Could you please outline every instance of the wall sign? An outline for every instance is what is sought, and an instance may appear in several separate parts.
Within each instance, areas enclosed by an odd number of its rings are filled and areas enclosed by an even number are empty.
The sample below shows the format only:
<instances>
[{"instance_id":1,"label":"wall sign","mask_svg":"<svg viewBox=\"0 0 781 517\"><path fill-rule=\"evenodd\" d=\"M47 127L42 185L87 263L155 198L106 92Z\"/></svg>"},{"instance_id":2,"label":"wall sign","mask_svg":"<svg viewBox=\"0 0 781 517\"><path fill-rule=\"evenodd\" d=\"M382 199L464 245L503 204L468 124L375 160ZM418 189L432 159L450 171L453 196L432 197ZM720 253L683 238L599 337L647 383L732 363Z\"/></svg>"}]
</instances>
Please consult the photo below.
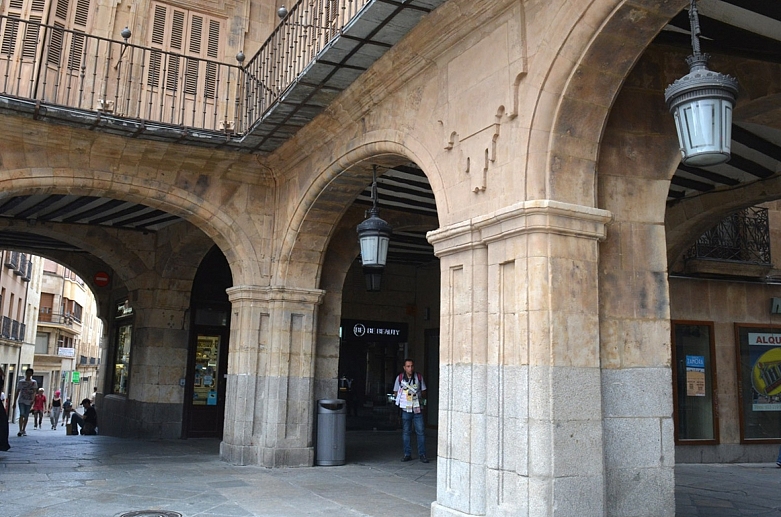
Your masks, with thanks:
<instances>
[{"instance_id":1,"label":"wall sign","mask_svg":"<svg viewBox=\"0 0 781 517\"><path fill-rule=\"evenodd\" d=\"M95 273L93 278L94 282L97 287L105 287L109 285L110 279L108 273L101 271Z\"/></svg>"},{"instance_id":2,"label":"wall sign","mask_svg":"<svg viewBox=\"0 0 781 517\"><path fill-rule=\"evenodd\" d=\"M383 322L363 320L352 320L342 319L342 337L345 341L356 342L406 342L408 334L408 324L400 322Z\"/></svg>"},{"instance_id":3,"label":"wall sign","mask_svg":"<svg viewBox=\"0 0 781 517\"><path fill-rule=\"evenodd\" d=\"M690 397L705 397L705 356L686 355L686 395Z\"/></svg>"},{"instance_id":4,"label":"wall sign","mask_svg":"<svg viewBox=\"0 0 781 517\"><path fill-rule=\"evenodd\" d=\"M781 411L781 329L771 327L750 327L738 324L736 328L736 335L739 341L738 354L738 376L741 391L739 399L742 417L741 440L772 440L776 443L781 437L781 420L778 415Z\"/></svg>"}]
</instances>

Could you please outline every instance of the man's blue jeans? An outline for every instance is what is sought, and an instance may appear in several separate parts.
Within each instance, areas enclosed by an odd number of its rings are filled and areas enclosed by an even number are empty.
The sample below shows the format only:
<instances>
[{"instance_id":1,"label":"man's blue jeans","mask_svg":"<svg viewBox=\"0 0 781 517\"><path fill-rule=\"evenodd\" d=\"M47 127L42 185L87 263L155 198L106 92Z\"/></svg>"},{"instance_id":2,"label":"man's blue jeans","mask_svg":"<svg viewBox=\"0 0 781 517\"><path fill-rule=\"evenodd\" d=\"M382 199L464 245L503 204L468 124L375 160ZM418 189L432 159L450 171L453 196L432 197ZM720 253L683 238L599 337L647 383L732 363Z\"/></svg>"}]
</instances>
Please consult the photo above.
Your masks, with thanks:
<instances>
[{"instance_id":1,"label":"man's blue jeans","mask_svg":"<svg viewBox=\"0 0 781 517\"><path fill-rule=\"evenodd\" d=\"M418 452L419 457L426 457L425 441L425 437L424 433L425 429L423 413L418 413L402 411L402 420L404 456L411 456L411 438L413 425L416 432Z\"/></svg>"}]
</instances>

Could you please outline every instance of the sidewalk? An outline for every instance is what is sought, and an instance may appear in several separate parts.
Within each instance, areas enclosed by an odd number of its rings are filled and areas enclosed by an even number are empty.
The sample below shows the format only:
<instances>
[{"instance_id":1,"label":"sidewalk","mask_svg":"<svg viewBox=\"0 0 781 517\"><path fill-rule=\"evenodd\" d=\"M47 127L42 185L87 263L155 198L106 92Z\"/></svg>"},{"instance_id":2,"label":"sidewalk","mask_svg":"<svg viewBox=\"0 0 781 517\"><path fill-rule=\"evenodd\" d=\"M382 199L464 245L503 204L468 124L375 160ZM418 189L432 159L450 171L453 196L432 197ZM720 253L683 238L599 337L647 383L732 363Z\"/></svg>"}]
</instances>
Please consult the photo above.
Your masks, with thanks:
<instances>
[{"instance_id":1,"label":"sidewalk","mask_svg":"<svg viewBox=\"0 0 781 517\"><path fill-rule=\"evenodd\" d=\"M430 452L431 463L400 462L401 437L399 432L348 431L347 436L347 466L281 469L229 465L218 458L219 441L212 439L161 441L131 440L100 436L66 436L63 428L35 430L20 438L15 436L16 426L12 424L11 451L0 454L0 516L5 517L116 517L144 510L156 510L155 516L174 517L333 516L413 517L430 515L430 504L436 497L436 460ZM773 463L759 464L680 465L676 467L676 517L731 517L778 514L781 508L781 471ZM427 450L436 451L435 436L427 436Z\"/></svg>"},{"instance_id":2,"label":"sidewalk","mask_svg":"<svg viewBox=\"0 0 781 517\"><path fill-rule=\"evenodd\" d=\"M247 516L358 516L407 517L428 516L436 491L436 459L425 465L416 460L401 463L401 432L347 432L347 466L283 469L233 466L218 459L219 441L215 439L160 441L129 440L102 436L66 436L64 428L27 431L27 437L16 437L16 424L11 424L11 451L0 454L0 517L47 517L51 516L112 517L143 510L173 511L184 516L236 517ZM427 450L436 451L435 436L427 437Z\"/></svg>"}]
</instances>

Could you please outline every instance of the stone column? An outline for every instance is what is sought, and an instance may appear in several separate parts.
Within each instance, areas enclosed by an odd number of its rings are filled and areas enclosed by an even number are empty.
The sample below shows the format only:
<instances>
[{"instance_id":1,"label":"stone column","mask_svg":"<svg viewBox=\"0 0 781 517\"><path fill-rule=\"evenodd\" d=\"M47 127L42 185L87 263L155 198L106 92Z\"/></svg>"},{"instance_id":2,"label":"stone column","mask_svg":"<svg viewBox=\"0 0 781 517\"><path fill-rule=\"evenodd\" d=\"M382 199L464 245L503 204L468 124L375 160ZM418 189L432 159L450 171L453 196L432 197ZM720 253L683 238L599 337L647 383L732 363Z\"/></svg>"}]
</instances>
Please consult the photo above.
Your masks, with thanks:
<instances>
[{"instance_id":1,"label":"stone column","mask_svg":"<svg viewBox=\"0 0 781 517\"><path fill-rule=\"evenodd\" d=\"M612 517L671 517L675 515L674 484L675 447L674 441L669 284L667 274L667 247L663 219L665 206L659 200L668 193L669 181L661 179L653 181L639 177L642 172L634 168L632 177L606 175L600 178L600 187L610 199L609 205L617 220L610 228L609 238L600 246L600 334L603 371L602 375L608 515Z\"/></svg>"},{"instance_id":2,"label":"stone column","mask_svg":"<svg viewBox=\"0 0 781 517\"><path fill-rule=\"evenodd\" d=\"M604 238L609 212L547 200L520 203L497 212L429 233L429 239L441 261L442 283L440 414L437 500L432 506L432 516L501 515L603 517L605 508L597 285L598 240Z\"/></svg>"},{"instance_id":3,"label":"stone column","mask_svg":"<svg viewBox=\"0 0 781 517\"><path fill-rule=\"evenodd\" d=\"M322 301L323 291L277 287L238 286L228 290L233 309L229 358L225 432L221 452L223 459L240 464L258 464L271 467L290 466L311 466L314 461L313 439L314 409L314 352L317 306Z\"/></svg>"},{"instance_id":4,"label":"stone column","mask_svg":"<svg viewBox=\"0 0 781 517\"><path fill-rule=\"evenodd\" d=\"M127 396L111 395L101 400L101 432L113 436L125 436L161 439L177 439L182 437L182 425L184 390L179 381L186 373L189 334L187 314L190 292L177 289L183 282L155 277L149 283L156 282L157 288L136 288L127 293L133 318L126 321L132 324L132 344L130 352L130 375ZM113 368L113 357L108 364Z\"/></svg>"},{"instance_id":5,"label":"stone column","mask_svg":"<svg viewBox=\"0 0 781 517\"><path fill-rule=\"evenodd\" d=\"M231 287L227 291L232 308L228 362L223 438L220 449L221 458L229 462L240 465L259 464L257 444L254 439L256 414L262 401L258 399L258 388L261 356L269 344L269 309L266 289L258 286L245 286Z\"/></svg>"}]
</instances>

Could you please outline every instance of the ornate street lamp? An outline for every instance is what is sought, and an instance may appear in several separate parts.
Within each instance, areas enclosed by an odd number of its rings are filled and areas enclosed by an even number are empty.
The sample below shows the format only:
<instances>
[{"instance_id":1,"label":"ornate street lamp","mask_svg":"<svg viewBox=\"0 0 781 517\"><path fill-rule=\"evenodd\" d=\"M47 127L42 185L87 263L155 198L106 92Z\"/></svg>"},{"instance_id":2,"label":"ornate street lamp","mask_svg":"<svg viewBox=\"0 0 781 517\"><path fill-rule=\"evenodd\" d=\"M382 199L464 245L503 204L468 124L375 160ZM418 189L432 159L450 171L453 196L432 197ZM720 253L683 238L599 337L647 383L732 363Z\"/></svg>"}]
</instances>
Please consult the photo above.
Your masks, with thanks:
<instances>
[{"instance_id":1,"label":"ornate street lamp","mask_svg":"<svg viewBox=\"0 0 781 517\"><path fill-rule=\"evenodd\" d=\"M380 291L381 278L386 262L390 237L392 233L392 227L385 221L378 217L377 197L376 164L373 168L373 178L371 194L373 206L367 212L368 217L356 227L360 244L361 256L367 291Z\"/></svg>"},{"instance_id":2,"label":"ornate street lamp","mask_svg":"<svg viewBox=\"0 0 781 517\"><path fill-rule=\"evenodd\" d=\"M665 92L665 101L674 117L682 156L682 162L686 165L697 167L715 165L726 162L730 157L732 112L738 93L738 81L733 77L709 70L706 64L711 55L701 53L699 38L701 34L697 9L695 0L691 0L689 12L693 53L686 60L690 69L689 73L668 86Z\"/></svg>"}]
</instances>

